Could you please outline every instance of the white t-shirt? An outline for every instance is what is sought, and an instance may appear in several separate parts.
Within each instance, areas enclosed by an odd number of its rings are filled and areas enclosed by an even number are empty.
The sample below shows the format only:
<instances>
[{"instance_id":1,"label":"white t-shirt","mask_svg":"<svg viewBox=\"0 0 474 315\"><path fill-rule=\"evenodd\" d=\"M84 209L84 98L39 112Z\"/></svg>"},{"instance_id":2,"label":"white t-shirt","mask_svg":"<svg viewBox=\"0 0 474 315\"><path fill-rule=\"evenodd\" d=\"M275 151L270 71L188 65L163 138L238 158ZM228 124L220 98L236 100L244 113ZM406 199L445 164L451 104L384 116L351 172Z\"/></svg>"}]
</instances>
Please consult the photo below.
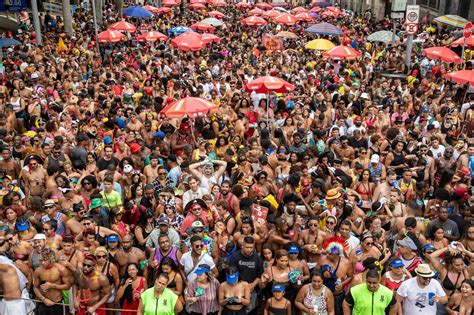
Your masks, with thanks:
<instances>
[{"instance_id":1,"label":"white t-shirt","mask_svg":"<svg viewBox=\"0 0 474 315\"><path fill-rule=\"evenodd\" d=\"M418 314L431 314L436 315L437 307L436 303L431 303L434 305L430 305L429 301L429 297L442 297L446 296L446 295L440 284L436 279L432 279L427 287L421 288L418 284L416 277L414 277L403 282L397 291L397 294L404 298L403 307L403 314L411 314L409 315Z\"/></svg>"},{"instance_id":2,"label":"white t-shirt","mask_svg":"<svg viewBox=\"0 0 474 315\"><path fill-rule=\"evenodd\" d=\"M445 147L442 145L438 145L440 146L436 149L432 147L430 149L431 153L432 151L433 157L434 159L438 159L442 157L444 155Z\"/></svg>"},{"instance_id":3,"label":"white t-shirt","mask_svg":"<svg viewBox=\"0 0 474 315\"><path fill-rule=\"evenodd\" d=\"M187 276L187 280L190 282L194 280L197 276L194 271L198 268L198 266L202 264L206 264L209 265L211 270L216 267L215 266L214 261L210 255L206 253L201 254L201 255L196 264L196 265L193 264L193 260L191 255L191 251L188 252L183 254L181 258L180 263L184 268L184 270Z\"/></svg>"}]
</instances>

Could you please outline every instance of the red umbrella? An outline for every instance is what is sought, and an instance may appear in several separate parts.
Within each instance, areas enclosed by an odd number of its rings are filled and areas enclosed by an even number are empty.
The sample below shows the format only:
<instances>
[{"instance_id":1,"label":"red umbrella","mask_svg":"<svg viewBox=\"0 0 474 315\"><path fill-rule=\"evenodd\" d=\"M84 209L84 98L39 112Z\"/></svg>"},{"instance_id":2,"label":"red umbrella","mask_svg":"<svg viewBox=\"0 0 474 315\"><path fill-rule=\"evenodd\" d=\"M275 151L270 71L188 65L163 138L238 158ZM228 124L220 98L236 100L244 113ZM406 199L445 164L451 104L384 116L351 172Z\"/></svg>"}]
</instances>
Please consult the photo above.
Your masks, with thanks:
<instances>
[{"instance_id":1,"label":"red umbrella","mask_svg":"<svg viewBox=\"0 0 474 315\"><path fill-rule=\"evenodd\" d=\"M291 13L295 14L300 13L308 12L308 10L300 6L298 7L297 7L291 10Z\"/></svg>"},{"instance_id":2,"label":"red umbrella","mask_svg":"<svg viewBox=\"0 0 474 315\"><path fill-rule=\"evenodd\" d=\"M171 8L167 7L161 7L159 8L158 9L157 14L166 14L171 12Z\"/></svg>"},{"instance_id":3,"label":"red umbrella","mask_svg":"<svg viewBox=\"0 0 474 315\"><path fill-rule=\"evenodd\" d=\"M209 3L211 6L227 6L228 4L223 0L213 0L209 1Z\"/></svg>"},{"instance_id":4,"label":"red umbrella","mask_svg":"<svg viewBox=\"0 0 474 315\"><path fill-rule=\"evenodd\" d=\"M275 18L281 15L282 13L281 11L275 10L272 9L272 10L267 11L263 13L263 17L266 18Z\"/></svg>"},{"instance_id":5,"label":"red umbrella","mask_svg":"<svg viewBox=\"0 0 474 315\"><path fill-rule=\"evenodd\" d=\"M204 10L206 9L205 5L204 5L200 3L189 4L189 9L196 10Z\"/></svg>"},{"instance_id":6,"label":"red umbrella","mask_svg":"<svg viewBox=\"0 0 474 315\"><path fill-rule=\"evenodd\" d=\"M200 98L191 97L187 97L176 101L166 106L160 113L170 118L181 118L185 116L201 116L218 110L219 106L204 99Z\"/></svg>"},{"instance_id":7,"label":"red umbrella","mask_svg":"<svg viewBox=\"0 0 474 315\"><path fill-rule=\"evenodd\" d=\"M310 14L308 12L305 12L297 14L294 16L300 20L308 21L309 22L314 20L314 17Z\"/></svg>"},{"instance_id":8,"label":"red umbrella","mask_svg":"<svg viewBox=\"0 0 474 315\"><path fill-rule=\"evenodd\" d=\"M246 84L245 88L248 93L254 91L257 93L262 93L267 94L271 92L275 92L280 93L290 92L294 90L294 86L284 80L277 77L269 76L264 76L251 81Z\"/></svg>"},{"instance_id":9,"label":"red umbrella","mask_svg":"<svg viewBox=\"0 0 474 315\"><path fill-rule=\"evenodd\" d=\"M321 16L325 18L330 17L338 17L339 14L335 12L331 11L325 11L321 13Z\"/></svg>"},{"instance_id":10,"label":"red umbrella","mask_svg":"<svg viewBox=\"0 0 474 315\"><path fill-rule=\"evenodd\" d=\"M200 50L205 48L205 44L201 39L200 35L192 32L187 32L178 36L174 39L171 42L172 45L180 50L188 51L190 50L195 51Z\"/></svg>"},{"instance_id":11,"label":"red umbrella","mask_svg":"<svg viewBox=\"0 0 474 315\"><path fill-rule=\"evenodd\" d=\"M248 9L252 7L252 5L246 2L240 2L235 5L237 8Z\"/></svg>"},{"instance_id":12,"label":"red umbrella","mask_svg":"<svg viewBox=\"0 0 474 315\"><path fill-rule=\"evenodd\" d=\"M201 34L200 35L201 39L205 44L212 43L219 43L221 40L221 38L213 34L205 33Z\"/></svg>"},{"instance_id":13,"label":"red umbrella","mask_svg":"<svg viewBox=\"0 0 474 315\"><path fill-rule=\"evenodd\" d=\"M460 46L464 46L464 37L462 37L454 41L450 44L450 46L455 47ZM466 39L465 43L465 47L473 47L474 45L474 37L472 36L467 39Z\"/></svg>"},{"instance_id":14,"label":"red umbrella","mask_svg":"<svg viewBox=\"0 0 474 315\"><path fill-rule=\"evenodd\" d=\"M299 20L298 18L292 15L287 13L284 13L276 17L275 21L280 24L291 25L292 25L296 24Z\"/></svg>"},{"instance_id":15,"label":"red umbrella","mask_svg":"<svg viewBox=\"0 0 474 315\"><path fill-rule=\"evenodd\" d=\"M362 54L351 47L347 46L340 45L335 47L334 47L324 52L323 56L325 57L329 57L333 59L348 59L348 60L357 58Z\"/></svg>"},{"instance_id":16,"label":"red umbrella","mask_svg":"<svg viewBox=\"0 0 474 315\"><path fill-rule=\"evenodd\" d=\"M326 6L326 10L328 10L338 14L340 14L343 12L340 9L340 8L332 6L328 6L327 8Z\"/></svg>"},{"instance_id":17,"label":"red umbrella","mask_svg":"<svg viewBox=\"0 0 474 315\"><path fill-rule=\"evenodd\" d=\"M207 2L207 0L191 0L190 3L191 4L199 3L204 4L208 3Z\"/></svg>"},{"instance_id":18,"label":"red umbrella","mask_svg":"<svg viewBox=\"0 0 474 315\"><path fill-rule=\"evenodd\" d=\"M145 41L154 42L158 40L161 40L166 41L168 38L168 36L156 31L149 31L151 32L144 33L137 37L139 38L136 38L140 41Z\"/></svg>"},{"instance_id":19,"label":"red umbrella","mask_svg":"<svg viewBox=\"0 0 474 315\"><path fill-rule=\"evenodd\" d=\"M109 29L107 30L102 32L98 34L98 41L101 43L113 43L118 42L127 36L124 35L124 34L116 30L113 30Z\"/></svg>"},{"instance_id":20,"label":"red umbrella","mask_svg":"<svg viewBox=\"0 0 474 315\"><path fill-rule=\"evenodd\" d=\"M474 70L459 70L461 71L457 71L446 74L445 77L449 80L456 82L456 83L467 84L474 87Z\"/></svg>"},{"instance_id":21,"label":"red umbrella","mask_svg":"<svg viewBox=\"0 0 474 315\"><path fill-rule=\"evenodd\" d=\"M266 12L264 10L257 8L255 8L247 12L251 15L262 15Z\"/></svg>"},{"instance_id":22,"label":"red umbrella","mask_svg":"<svg viewBox=\"0 0 474 315\"><path fill-rule=\"evenodd\" d=\"M260 3L255 4L255 7L266 10L269 10L273 8L270 4L262 2L258 2Z\"/></svg>"},{"instance_id":23,"label":"red umbrella","mask_svg":"<svg viewBox=\"0 0 474 315\"><path fill-rule=\"evenodd\" d=\"M180 4L177 1L173 0L163 0L162 5L163 6L168 7L172 7L177 6Z\"/></svg>"},{"instance_id":24,"label":"red umbrella","mask_svg":"<svg viewBox=\"0 0 474 315\"><path fill-rule=\"evenodd\" d=\"M189 26L190 28L194 30L209 31L213 31L214 29L215 28L211 25L205 22L204 22L200 21L202 22L197 22Z\"/></svg>"},{"instance_id":25,"label":"red umbrella","mask_svg":"<svg viewBox=\"0 0 474 315\"><path fill-rule=\"evenodd\" d=\"M447 63L455 63L460 64L462 61L461 57L460 57L454 52L448 48L446 47L431 47L422 50L423 55L424 55L430 59L436 60L440 60Z\"/></svg>"},{"instance_id":26,"label":"red umbrella","mask_svg":"<svg viewBox=\"0 0 474 315\"><path fill-rule=\"evenodd\" d=\"M144 7L143 5L143 8L153 13L159 13L159 8L149 5L145 5Z\"/></svg>"},{"instance_id":27,"label":"red umbrella","mask_svg":"<svg viewBox=\"0 0 474 315\"><path fill-rule=\"evenodd\" d=\"M251 26L260 26L265 25L268 23L263 18L256 16L252 16L245 18L241 21L245 24Z\"/></svg>"},{"instance_id":28,"label":"red umbrella","mask_svg":"<svg viewBox=\"0 0 474 315\"><path fill-rule=\"evenodd\" d=\"M322 11L322 8L320 7L315 7L311 9L310 12L318 13Z\"/></svg>"},{"instance_id":29,"label":"red umbrella","mask_svg":"<svg viewBox=\"0 0 474 315\"><path fill-rule=\"evenodd\" d=\"M209 16L214 17L220 19L224 18L225 16L224 14L218 11L212 11L208 13Z\"/></svg>"},{"instance_id":30,"label":"red umbrella","mask_svg":"<svg viewBox=\"0 0 474 315\"><path fill-rule=\"evenodd\" d=\"M136 27L132 24L128 22L122 21L120 21L113 24L109 27L110 29L120 31L131 32L131 33L136 31Z\"/></svg>"}]
</instances>

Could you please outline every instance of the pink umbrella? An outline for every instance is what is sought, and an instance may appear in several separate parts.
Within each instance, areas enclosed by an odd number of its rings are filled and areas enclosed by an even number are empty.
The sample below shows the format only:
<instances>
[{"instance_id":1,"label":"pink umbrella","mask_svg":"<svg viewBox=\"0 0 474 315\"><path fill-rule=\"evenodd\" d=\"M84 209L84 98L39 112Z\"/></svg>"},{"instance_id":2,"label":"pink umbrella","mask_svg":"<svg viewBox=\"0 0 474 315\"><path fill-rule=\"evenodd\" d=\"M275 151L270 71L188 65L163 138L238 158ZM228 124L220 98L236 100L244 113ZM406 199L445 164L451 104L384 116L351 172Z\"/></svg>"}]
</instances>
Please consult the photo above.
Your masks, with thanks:
<instances>
[{"instance_id":1,"label":"pink umbrella","mask_svg":"<svg viewBox=\"0 0 474 315\"><path fill-rule=\"evenodd\" d=\"M272 9L272 10L267 11L263 13L263 17L268 19L269 18L275 18L281 15L282 13L281 11L275 10Z\"/></svg>"},{"instance_id":2,"label":"pink umbrella","mask_svg":"<svg viewBox=\"0 0 474 315\"><path fill-rule=\"evenodd\" d=\"M311 9L310 12L318 13L322 11L322 8L320 7L315 7Z\"/></svg>"},{"instance_id":3,"label":"pink umbrella","mask_svg":"<svg viewBox=\"0 0 474 315\"><path fill-rule=\"evenodd\" d=\"M296 24L299 20L298 18L290 14L284 13L276 17L275 21L280 24L291 25L292 25Z\"/></svg>"},{"instance_id":4,"label":"pink umbrella","mask_svg":"<svg viewBox=\"0 0 474 315\"><path fill-rule=\"evenodd\" d=\"M187 51L191 50L194 51L200 50L205 48L205 44L201 39L200 35L192 32L186 32L174 38L171 42L172 45L180 50Z\"/></svg>"},{"instance_id":5,"label":"pink umbrella","mask_svg":"<svg viewBox=\"0 0 474 315\"><path fill-rule=\"evenodd\" d=\"M255 7L266 10L269 10L273 8L270 4L262 2L258 2L260 3L255 4Z\"/></svg>"},{"instance_id":6,"label":"pink umbrella","mask_svg":"<svg viewBox=\"0 0 474 315\"><path fill-rule=\"evenodd\" d=\"M168 105L159 113L161 113L170 118L181 118L185 116L199 116L204 115L210 112L214 112L218 110L219 106L213 103L201 98L190 97L186 97L186 98L179 100Z\"/></svg>"},{"instance_id":7,"label":"pink umbrella","mask_svg":"<svg viewBox=\"0 0 474 315\"><path fill-rule=\"evenodd\" d=\"M116 30L113 30L109 29L107 30L102 32L98 34L98 41L101 43L113 43L118 42L127 36L124 35L124 34Z\"/></svg>"},{"instance_id":8,"label":"pink umbrella","mask_svg":"<svg viewBox=\"0 0 474 315\"><path fill-rule=\"evenodd\" d=\"M159 8L158 8L150 5L146 5L142 7L145 9L153 13L160 13L158 12Z\"/></svg>"},{"instance_id":9,"label":"pink umbrella","mask_svg":"<svg viewBox=\"0 0 474 315\"><path fill-rule=\"evenodd\" d=\"M199 3L204 4L208 3L207 2L207 0L191 0L190 3L191 4Z\"/></svg>"},{"instance_id":10,"label":"pink umbrella","mask_svg":"<svg viewBox=\"0 0 474 315\"><path fill-rule=\"evenodd\" d=\"M237 8L248 9L252 7L252 5L246 2L240 2L235 5Z\"/></svg>"},{"instance_id":11,"label":"pink umbrella","mask_svg":"<svg viewBox=\"0 0 474 315\"><path fill-rule=\"evenodd\" d=\"M129 32L131 33L136 31L136 27L132 24L128 22L123 21L119 21L111 25L109 28L113 30Z\"/></svg>"},{"instance_id":12,"label":"pink umbrella","mask_svg":"<svg viewBox=\"0 0 474 315\"><path fill-rule=\"evenodd\" d=\"M213 0L209 1L209 3L211 6L227 6L228 4L223 0Z\"/></svg>"},{"instance_id":13,"label":"pink umbrella","mask_svg":"<svg viewBox=\"0 0 474 315\"><path fill-rule=\"evenodd\" d=\"M474 70L459 70L461 71L457 71L446 74L445 77L449 80L462 84L468 84L472 87L474 87Z\"/></svg>"},{"instance_id":14,"label":"pink umbrella","mask_svg":"<svg viewBox=\"0 0 474 315\"><path fill-rule=\"evenodd\" d=\"M454 52L448 48L446 47L431 47L422 50L423 55L424 55L430 59L436 60L440 60L447 63L453 63L460 64L462 61L461 57L460 57Z\"/></svg>"},{"instance_id":15,"label":"pink umbrella","mask_svg":"<svg viewBox=\"0 0 474 315\"><path fill-rule=\"evenodd\" d=\"M208 44L209 43L219 43L221 40L221 38L213 34L205 33L201 34L200 35L201 39L204 43Z\"/></svg>"},{"instance_id":16,"label":"pink umbrella","mask_svg":"<svg viewBox=\"0 0 474 315\"><path fill-rule=\"evenodd\" d=\"M241 21L245 24L251 26L260 26L265 25L268 23L263 18L256 16L252 16L245 18Z\"/></svg>"},{"instance_id":17,"label":"pink umbrella","mask_svg":"<svg viewBox=\"0 0 474 315\"><path fill-rule=\"evenodd\" d=\"M300 6L298 7L297 7L291 10L291 13L295 14L300 13L308 12L308 10Z\"/></svg>"},{"instance_id":18,"label":"pink umbrella","mask_svg":"<svg viewBox=\"0 0 474 315\"><path fill-rule=\"evenodd\" d=\"M169 7L174 7L179 5L179 3L174 0L163 0L162 5L162 6Z\"/></svg>"},{"instance_id":19,"label":"pink umbrella","mask_svg":"<svg viewBox=\"0 0 474 315\"><path fill-rule=\"evenodd\" d=\"M167 7L161 7L159 8L158 9L157 14L166 14L171 12L171 8Z\"/></svg>"},{"instance_id":20,"label":"pink umbrella","mask_svg":"<svg viewBox=\"0 0 474 315\"><path fill-rule=\"evenodd\" d=\"M333 59L338 59L340 60L345 59L352 60L350 59L355 59L361 55L361 53L352 48L353 47L347 46L339 45L324 52L323 55L325 57L329 57Z\"/></svg>"},{"instance_id":21,"label":"pink umbrella","mask_svg":"<svg viewBox=\"0 0 474 315\"><path fill-rule=\"evenodd\" d=\"M139 41L143 41L154 42L158 40L166 41L168 38L168 36L156 31L149 31L138 36L137 38Z\"/></svg>"},{"instance_id":22,"label":"pink umbrella","mask_svg":"<svg viewBox=\"0 0 474 315\"><path fill-rule=\"evenodd\" d=\"M297 18L300 20L308 21L309 22L314 20L314 18L311 14L307 12L302 12L304 13L300 13L295 16Z\"/></svg>"},{"instance_id":23,"label":"pink umbrella","mask_svg":"<svg viewBox=\"0 0 474 315\"><path fill-rule=\"evenodd\" d=\"M255 8L247 12L251 15L262 15L266 12L264 10L257 8Z\"/></svg>"},{"instance_id":24,"label":"pink umbrella","mask_svg":"<svg viewBox=\"0 0 474 315\"><path fill-rule=\"evenodd\" d=\"M204 5L200 3L193 3L195 4L191 4L187 7L189 7L189 9L196 10L204 10L206 9L205 5Z\"/></svg>"},{"instance_id":25,"label":"pink umbrella","mask_svg":"<svg viewBox=\"0 0 474 315\"><path fill-rule=\"evenodd\" d=\"M214 29L215 28L211 25L205 22L201 21L202 22L198 22L191 25L189 27L194 30L209 31L213 31Z\"/></svg>"},{"instance_id":26,"label":"pink umbrella","mask_svg":"<svg viewBox=\"0 0 474 315\"><path fill-rule=\"evenodd\" d=\"M328 10L338 14L338 15L342 13L342 10L341 12L340 8L332 6L328 6L327 8L326 6L326 10Z\"/></svg>"},{"instance_id":27,"label":"pink umbrella","mask_svg":"<svg viewBox=\"0 0 474 315\"><path fill-rule=\"evenodd\" d=\"M224 18L225 16L226 15L218 11L212 11L208 13L209 16L214 17L220 19Z\"/></svg>"}]
</instances>

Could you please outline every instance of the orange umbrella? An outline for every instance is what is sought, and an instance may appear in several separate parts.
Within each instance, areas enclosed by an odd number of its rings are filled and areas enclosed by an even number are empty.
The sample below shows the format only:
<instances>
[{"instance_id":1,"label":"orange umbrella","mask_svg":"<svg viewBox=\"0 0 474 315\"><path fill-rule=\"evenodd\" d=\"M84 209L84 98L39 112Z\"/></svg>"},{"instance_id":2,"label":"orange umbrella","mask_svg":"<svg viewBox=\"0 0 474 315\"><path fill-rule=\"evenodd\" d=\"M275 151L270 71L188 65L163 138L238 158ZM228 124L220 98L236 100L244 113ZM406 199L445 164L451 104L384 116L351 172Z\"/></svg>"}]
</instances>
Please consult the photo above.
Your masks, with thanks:
<instances>
[{"instance_id":1,"label":"orange umbrella","mask_svg":"<svg viewBox=\"0 0 474 315\"><path fill-rule=\"evenodd\" d=\"M245 24L251 26L260 26L265 25L268 23L263 18L256 16L252 16L245 18L241 21Z\"/></svg>"},{"instance_id":2,"label":"orange umbrella","mask_svg":"<svg viewBox=\"0 0 474 315\"><path fill-rule=\"evenodd\" d=\"M161 40L166 41L168 38L168 36L156 31L151 31L142 34L136 38L140 41L145 41L154 42L158 40Z\"/></svg>"},{"instance_id":3,"label":"orange umbrella","mask_svg":"<svg viewBox=\"0 0 474 315\"><path fill-rule=\"evenodd\" d=\"M172 7L177 6L180 4L174 0L163 0L162 5L163 6L168 7Z\"/></svg>"},{"instance_id":4,"label":"orange umbrella","mask_svg":"<svg viewBox=\"0 0 474 315\"><path fill-rule=\"evenodd\" d=\"M266 12L264 10L257 8L255 8L247 12L251 15L262 15Z\"/></svg>"},{"instance_id":5,"label":"orange umbrella","mask_svg":"<svg viewBox=\"0 0 474 315\"><path fill-rule=\"evenodd\" d=\"M292 15L287 13L284 13L276 17L275 21L280 24L291 25L292 25L296 24L299 20L298 18Z\"/></svg>"},{"instance_id":6,"label":"orange umbrella","mask_svg":"<svg viewBox=\"0 0 474 315\"><path fill-rule=\"evenodd\" d=\"M200 116L217 111L219 106L204 99L200 98L191 97L187 97L176 101L166 106L160 113L170 118L181 118L185 116Z\"/></svg>"},{"instance_id":7,"label":"orange umbrella","mask_svg":"<svg viewBox=\"0 0 474 315\"><path fill-rule=\"evenodd\" d=\"M255 4L255 7L266 10L272 9L273 8L270 4L262 2L258 2L260 3Z\"/></svg>"},{"instance_id":8,"label":"orange umbrella","mask_svg":"<svg viewBox=\"0 0 474 315\"><path fill-rule=\"evenodd\" d=\"M300 13L308 12L308 10L300 6L298 7L297 7L291 10L291 13L295 14Z\"/></svg>"},{"instance_id":9,"label":"orange umbrella","mask_svg":"<svg viewBox=\"0 0 474 315\"><path fill-rule=\"evenodd\" d=\"M201 22L203 21L199 22L198 22L191 25L189 27L194 30L209 31L213 31L214 29L215 28L211 25L205 22Z\"/></svg>"},{"instance_id":10,"label":"orange umbrella","mask_svg":"<svg viewBox=\"0 0 474 315\"><path fill-rule=\"evenodd\" d=\"M158 9L157 14L166 14L171 12L171 8L167 7L161 7L159 8Z\"/></svg>"},{"instance_id":11,"label":"orange umbrella","mask_svg":"<svg viewBox=\"0 0 474 315\"><path fill-rule=\"evenodd\" d=\"M110 29L120 31L131 32L131 33L136 31L136 27L132 24L128 22L122 21L120 21L113 24L109 27Z\"/></svg>"},{"instance_id":12,"label":"orange umbrella","mask_svg":"<svg viewBox=\"0 0 474 315\"><path fill-rule=\"evenodd\" d=\"M462 37L454 41L450 44L450 46L455 47L460 46L464 46L464 37ZM472 36L467 39L466 39L465 43L465 47L473 47L474 45L474 37Z\"/></svg>"},{"instance_id":13,"label":"orange umbrella","mask_svg":"<svg viewBox=\"0 0 474 315\"><path fill-rule=\"evenodd\" d=\"M200 50L205 48L205 44L201 39L200 35L193 32L187 32L178 36L174 39L171 42L172 45L180 50L187 51L191 50L194 51Z\"/></svg>"},{"instance_id":14,"label":"orange umbrella","mask_svg":"<svg viewBox=\"0 0 474 315\"><path fill-rule=\"evenodd\" d=\"M159 8L149 5L145 5L144 7L143 5L143 8L153 13L158 13Z\"/></svg>"},{"instance_id":15,"label":"orange umbrella","mask_svg":"<svg viewBox=\"0 0 474 315\"><path fill-rule=\"evenodd\" d=\"M221 40L221 38L213 34L205 33L201 34L200 33L200 37L202 41L206 44L211 43L219 43Z\"/></svg>"},{"instance_id":16,"label":"orange umbrella","mask_svg":"<svg viewBox=\"0 0 474 315\"><path fill-rule=\"evenodd\" d=\"M205 5L204 5L200 3L194 3L189 5L189 9L196 10L204 10L206 9Z\"/></svg>"},{"instance_id":17,"label":"orange umbrella","mask_svg":"<svg viewBox=\"0 0 474 315\"><path fill-rule=\"evenodd\" d=\"M248 9L252 7L252 5L246 2L240 2L235 5L237 8Z\"/></svg>"},{"instance_id":18,"label":"orange umbrella","mask_svg":"<svg viewBox=\"0 0 474 315\"><path fill-rule=\"evenodd\" d=\"M267 11L263 13L263 17L266 18L275 18L281 15L283 13L280 11L276 10L272 9L272 10Z\"/></svg>"},{"instance_id":19,"label":"orange umbrella","mask_svg":"<svg viewBox=\"0 0 474 315\"><path fill-rule=\"evenodd\" d=\"M436 60L440 60L447 63L453 63L460 64L462 61L461 57L460 57L454 52L448 48L444 47L431 47L422 50L423 55L424 55L430 59Z\"/></svg>"},{"instance_id":20,"label":"orange umbrella","mask_svg":"<svg viewBox=\"0 0 474 315\"><path fill-rule=\"evenodd\" d=\"M310 14L308 12L305 12L297 14L294 16L300 20L308 21L309 22L314 20L314 17Z\"/></svg>"},{"instance_id":21,"label":"orange umbrella","mask_svg":"<svg viewBox=\"0 0 474 315\"><path fill-rule=\"evenodd\" d=\"M361 53L352 48L353 47L347 46L339 45L324 52L323 55L325 57L329 57L333 59L346 59L350 60L351 59L355 59L361 55Z\"/></svg>"},{"instance_id":22,"label":"orange umbrella","mask_svg":"<svg viewBox=\"0 0 474 315\"><path fill-rule=\"evenodd\" d=\"M456 83L467 84L474 87L474 70L459 70L461 71L457 71L446 74L445 77L449 80L456 82Z\"/></svg>"},{"instance_id":23,"label":"orange umbrella","mask_svg":"<svg viewBox=\"0 0 474 315\"><path fill-rule=\"evenodd\" d=\"M284 80L277 77L269 76L264 76L248 82L244 89L248 92L256 91L254 92L258 93L262 93L267 94L271 92L275 92L280 93L290 92L294 90L294 86Z\"/></svg>"},{"instance_id":24,"label":"orange umbrella","mask_svg":"<svg viewBox=\"0 0 474 315\"><path fill-rule=\"evenodd\" d=\"M118 42L127 36L124 35L124 34L116 30L113 30L109 29L107 30L102 32L98 34L98 41L101 43L113 43Z\"/></svg>"},{"instance_id":25,"label":"orange umbrella","mask_svg":"<svg viewBox=\"0 0 474 315\"><path fill-rule=\"evenodd\" d=\"M212 11L208 13L209 16L214 17L220 19L224 18L225 16L224 14L218 11Z\"/></svg>"}]
</instances>

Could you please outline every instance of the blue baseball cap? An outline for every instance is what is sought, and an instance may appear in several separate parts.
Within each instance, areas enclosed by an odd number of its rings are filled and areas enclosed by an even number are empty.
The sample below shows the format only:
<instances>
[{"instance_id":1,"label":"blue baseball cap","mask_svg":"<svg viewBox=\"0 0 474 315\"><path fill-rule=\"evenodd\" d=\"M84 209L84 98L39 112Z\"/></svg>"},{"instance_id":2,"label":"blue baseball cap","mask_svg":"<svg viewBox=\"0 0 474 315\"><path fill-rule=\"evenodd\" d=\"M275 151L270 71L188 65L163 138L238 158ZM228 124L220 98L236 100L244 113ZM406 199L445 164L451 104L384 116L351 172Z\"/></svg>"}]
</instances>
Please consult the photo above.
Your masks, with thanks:
<instances>
[{"instance_id":1,"label":"blue baseball cap","mask_svg":"<svg viewBox=\"0 0 474 315\"><path fill-rule=\"evenodd\" d=\"M233 274L226 274L226 282L232 284L237 282L238 280L239 273L237 272Z\"/></svg>"},{"instance_id":2,"label":"blue baseball cap","mask_svg":"<svg viewBox=\"0 0 474 315\"><path fill-rule=\"evenodd\" d=\"M436 250L436 249L433 245L429 244L428 244L423 247L423 251L432 250Z\"/></svg>"},{"instance_id":3,"label":"blue baseball cap","mask_svg":"<svg viewBox=\"0 0 474 315\"><path fill-rule=\"evenodd\" d=\"M21 232L28 230L30 227L29 221L22 222L18 222L18 220L15 225L18 231Z\"/></svg>"},{"instance_id":4,"label":"blue baseball cap","mask_svg":"<svg viewBox=\"0 0 474 315\"><path fill-rule=\"evenodd\" d=\"M402 261L403 260L398 259L394 260L388 265L395 268L404 267L404 265Z\"/></svg>"},{"instance_id":5,"label":"blue baseball cap","mask_svg":"<svg viewBox=\"0 0 474 315\"><path fill-rule=\"evenodd\" d=\"M275 284L272 289L273 292L285 292L285 286L280 284Z\"/></svg>"},{"instance_id":6,"label":"blue baseball cap","mask_svg":"<svg viewBox=\"0 0 474 315\"><path fill-rule=\"evenodd\" d=\"M109 243L114 242L118 242L119 240L119 239L118 235L112 234L107 237L107 242Z\"/></svg>"},{"instance_id":7,"label":"blue baseball cap","mask_svg":"<svg viewBox=\"0 0 474 315\"><path fill-rule=\"evenodd\" d=\"M159 132L154 133L154 137L159 137L157 138L164 139L165 137L165 133L161 131L157 131Z\"/></svg>"},{"instance_id":8,"label":"blue baseball cap","mask_svg":"<svg viewBox=\"0 0 474 315\"><path fill-rule=\"evenodd\" d=\"M206 273L209 272L210 272L210 268L206 267L198 267L195 271L194 273L197 275L201 275Z\"/></svg>"},{"instance_id":9,"label":"blue baseball cap","mask_svg":"<svg viewBox=\"0 0 474 315\"><path fill-rule=\"evenodd\" d=\"M299 254L300 252L299 248L296 246L290 246L289 250L288 251L289 254L295 253Z\"/></svg>"},{"instance_id":10,"label":"blue baseball cap","mask_svg":"<svg viewBox=\"0 0 474 315\"><path fill-rule=\"evenodd\" d=\"M112 138L109 136L105 136L103 140L106 145L108 145L112 144Z\"/></svg>"}]
</instances>

